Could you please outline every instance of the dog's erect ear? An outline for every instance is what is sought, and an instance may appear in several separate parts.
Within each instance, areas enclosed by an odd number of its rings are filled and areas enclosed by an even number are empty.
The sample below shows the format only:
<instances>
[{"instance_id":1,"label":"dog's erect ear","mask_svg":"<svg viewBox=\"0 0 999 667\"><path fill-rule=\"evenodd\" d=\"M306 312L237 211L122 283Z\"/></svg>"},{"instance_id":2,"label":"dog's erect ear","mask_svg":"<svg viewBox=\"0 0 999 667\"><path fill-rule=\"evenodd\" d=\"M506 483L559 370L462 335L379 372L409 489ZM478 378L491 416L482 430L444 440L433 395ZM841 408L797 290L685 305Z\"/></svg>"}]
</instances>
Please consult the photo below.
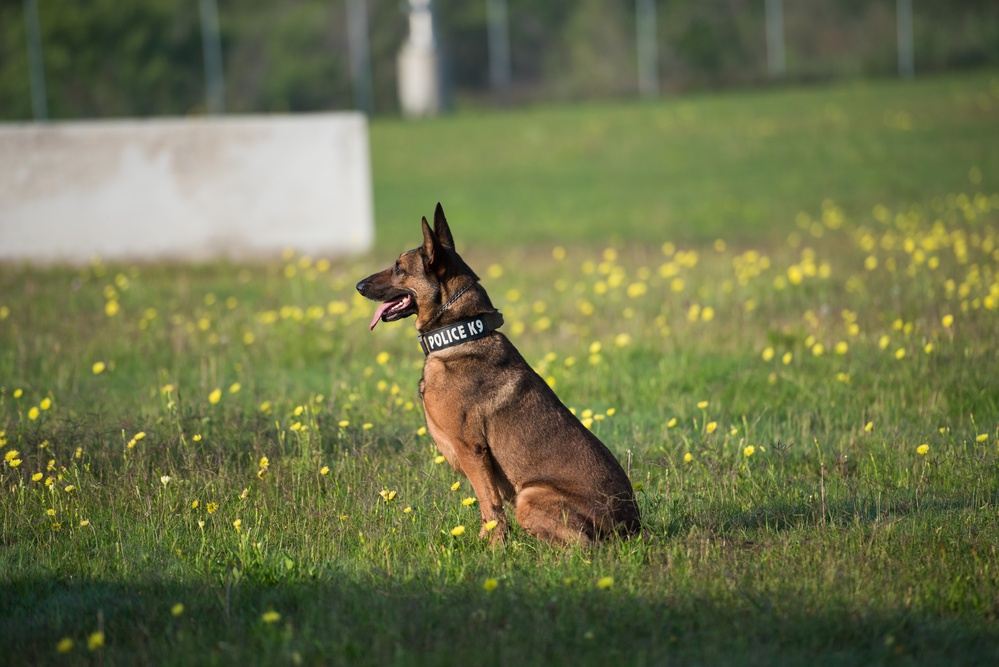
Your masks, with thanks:
<instances>
[{"instance_id":1,"label":"dog's erect ear","mask_svg":"<svg viewBox=\"0 0 999 667\"><path fill-rule=\"evenodd\" d=\"M444 251L441 242L436 234L430 227L426 217L422 217L422 228L424 239L423 250L426 257L428 266L433 266L435 262L443 259Z\"/></svg>"},{"instance_id":2,"label":"dog's erect ear","mask_svg":"<svg viewBox=\"0 0 999 667\"><path fill-rule=\"evenodd\" d=\"M440 242L443 246L452 250L454 249L454 243L452 235L445 217L443 209L438 201L435 211L434 218L434 231Z\"/></svg>"}]
</instances>

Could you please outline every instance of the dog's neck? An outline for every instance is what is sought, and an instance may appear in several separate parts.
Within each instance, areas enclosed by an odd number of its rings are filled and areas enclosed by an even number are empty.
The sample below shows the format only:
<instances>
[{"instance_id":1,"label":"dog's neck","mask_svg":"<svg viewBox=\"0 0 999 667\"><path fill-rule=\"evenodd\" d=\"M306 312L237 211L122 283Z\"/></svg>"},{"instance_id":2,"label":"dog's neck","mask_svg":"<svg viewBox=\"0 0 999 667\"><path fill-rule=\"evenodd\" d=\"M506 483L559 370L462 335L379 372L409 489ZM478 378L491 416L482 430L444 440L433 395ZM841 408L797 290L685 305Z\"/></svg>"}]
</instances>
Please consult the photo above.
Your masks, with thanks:
<instances>
[{"instance_id":1,"label":"dog's neck","mask_svg":"<svg viewBox=\"0 0 999 667\"><path fill-rule=\"evenodd\" d=\"M502 314L497 311L494 311L458 320L419 335L419 341L425 355L429 356L431 352L435 352L483 338L499 328L504 322Z\"/></svg>"},{"instance_id":2,"label":"dog's neck","mask_svg":"<svg viewBox=\"0 0 999 667\"><path fill-rule=\"evenodd\" d=\"M423 322L417 321L416 326L421 335L453 324L461 320L493 313L499 314L493 306L487 294L477 281L473 280L454 293L437 309L432 317Z\"/></svg>"}]
</instances>

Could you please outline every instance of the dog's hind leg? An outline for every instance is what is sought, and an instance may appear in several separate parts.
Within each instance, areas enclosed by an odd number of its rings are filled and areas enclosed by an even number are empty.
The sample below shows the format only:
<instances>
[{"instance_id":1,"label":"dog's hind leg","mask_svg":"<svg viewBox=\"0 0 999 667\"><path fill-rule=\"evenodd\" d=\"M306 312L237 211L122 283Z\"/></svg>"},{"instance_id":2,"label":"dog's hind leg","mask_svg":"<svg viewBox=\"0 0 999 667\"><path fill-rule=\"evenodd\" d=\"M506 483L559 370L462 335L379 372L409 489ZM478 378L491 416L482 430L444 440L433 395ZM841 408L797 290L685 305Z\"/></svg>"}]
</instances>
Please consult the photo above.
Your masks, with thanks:
<instances>
[{"instance_id":1,"label":"dog's hind leg","mask_svg":"<svg viewBox=\"0 0 999 667\"><path fill-rule=\"evenodd\" d=\"M533 486L521 490L516 499L516 518L519 525L532 535L550 542L567 545L576 544L585 546L591 543L595 536L592 522L574 510L561 493L547 487Z\"/></svg>"}]
</instances>

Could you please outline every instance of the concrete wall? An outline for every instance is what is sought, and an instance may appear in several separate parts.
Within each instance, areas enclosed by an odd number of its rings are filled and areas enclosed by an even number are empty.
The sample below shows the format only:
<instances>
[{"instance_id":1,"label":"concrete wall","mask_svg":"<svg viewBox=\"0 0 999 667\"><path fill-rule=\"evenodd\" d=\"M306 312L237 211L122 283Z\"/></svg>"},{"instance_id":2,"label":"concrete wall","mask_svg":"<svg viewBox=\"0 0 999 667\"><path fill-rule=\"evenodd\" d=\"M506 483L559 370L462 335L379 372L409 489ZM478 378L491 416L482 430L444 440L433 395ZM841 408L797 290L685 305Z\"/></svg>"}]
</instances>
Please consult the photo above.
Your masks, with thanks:
<instances>
[{"instance_id":1,"label":"concrete wall","mask_svg":"<svg viewBox=\"0 0 999 667\"><path fill-rule=\"evenodd\" d=\"M6 125L0 127L0 259L79 263L97 256L106 260L158 259L205 260L223 256L238 258L272 255L287 247L315 256L360 252L370 247L374 234L371 175L366 118L360 113Z\"/></svg>"}]
</instances>

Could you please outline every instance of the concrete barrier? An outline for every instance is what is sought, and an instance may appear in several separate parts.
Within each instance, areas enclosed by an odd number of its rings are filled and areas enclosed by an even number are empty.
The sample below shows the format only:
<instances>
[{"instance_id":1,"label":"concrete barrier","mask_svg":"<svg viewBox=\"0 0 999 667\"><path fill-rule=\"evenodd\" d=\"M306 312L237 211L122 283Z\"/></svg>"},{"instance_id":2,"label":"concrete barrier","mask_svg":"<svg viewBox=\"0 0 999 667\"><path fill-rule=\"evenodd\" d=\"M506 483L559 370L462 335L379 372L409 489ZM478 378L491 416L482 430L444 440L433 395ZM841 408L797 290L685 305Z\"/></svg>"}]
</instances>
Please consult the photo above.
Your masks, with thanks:
<instances>
[{"instance_id":1,"label":"concrete barrier","mask_svg":"<svg viewBox=\"0 0 999 667\"><path fill-rule=\"evenodd\" d=\"M271 255L287 247L314 256L353 253L369 249L374 237L371 173L366 118L360 113L332 113L311 115L81 122L0 126L0 260L82 263L96 256L106 260L176 259L201 261L224 256L237 259Z\"/></svg>"}]
</instances>

